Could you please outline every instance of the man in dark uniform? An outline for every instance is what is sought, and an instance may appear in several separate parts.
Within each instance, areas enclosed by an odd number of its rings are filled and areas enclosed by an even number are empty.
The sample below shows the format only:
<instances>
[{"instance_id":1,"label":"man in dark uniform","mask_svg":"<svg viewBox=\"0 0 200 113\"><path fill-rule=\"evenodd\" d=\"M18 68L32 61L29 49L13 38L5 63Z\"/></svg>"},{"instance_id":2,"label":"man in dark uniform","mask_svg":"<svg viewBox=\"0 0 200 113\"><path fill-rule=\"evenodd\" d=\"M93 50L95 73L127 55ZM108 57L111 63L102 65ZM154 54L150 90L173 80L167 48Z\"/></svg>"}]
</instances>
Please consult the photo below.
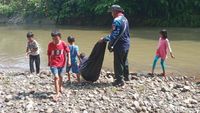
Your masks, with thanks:
<instances>
[{"instance_id":1,"label":"man in dark uniform","mask_svg":"<svg viewBox=\"0 0 200 113\"><path fill-rule=\"evenodd\" d=\"M116 79L113 83L113 86L122 86L124 85L124 81L129 81L129 75L128 58L127 60L130 45L130 41L129 26L128 21L124 15L124 10L118 5L112 5L110 9L109 8L109 12L111 12L114 19L112 25L112 31L110 35L107 36L102 40L108 42L109 40L109 45L110 51L113 51L114 53L114 70Z\"/></svg>"}]
</instances>

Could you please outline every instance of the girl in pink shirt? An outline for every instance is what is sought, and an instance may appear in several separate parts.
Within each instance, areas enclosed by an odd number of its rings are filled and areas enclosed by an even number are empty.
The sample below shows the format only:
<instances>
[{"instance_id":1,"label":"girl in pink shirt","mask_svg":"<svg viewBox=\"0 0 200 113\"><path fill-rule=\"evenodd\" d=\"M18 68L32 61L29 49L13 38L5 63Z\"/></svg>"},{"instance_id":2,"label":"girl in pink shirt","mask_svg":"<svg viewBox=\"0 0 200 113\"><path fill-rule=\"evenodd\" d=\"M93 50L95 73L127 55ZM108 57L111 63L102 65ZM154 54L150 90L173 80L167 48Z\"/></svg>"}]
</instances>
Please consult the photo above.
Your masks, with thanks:
<instances>
[{"instance_id":1,"label":"girl in pink shirt","mask_svg":"<svg viewBox=\"0 0 200 113\"><path fill-rule=\"evenodd\" d=\"M172 53L172 49L171 49L169 41L167 37L167 32L165 29L160 31L160 36L158 45L155 58L154 59L152 70L152 74L151 72L152 76L154 73L154 69L155 71L156 64L159 58L161 58L161 66L163 71L163 75L165 78L165 65L164 63L167 56L167 52L169 49L170 55L172 58L175 58Z\"/></svg>"}]
</instances>

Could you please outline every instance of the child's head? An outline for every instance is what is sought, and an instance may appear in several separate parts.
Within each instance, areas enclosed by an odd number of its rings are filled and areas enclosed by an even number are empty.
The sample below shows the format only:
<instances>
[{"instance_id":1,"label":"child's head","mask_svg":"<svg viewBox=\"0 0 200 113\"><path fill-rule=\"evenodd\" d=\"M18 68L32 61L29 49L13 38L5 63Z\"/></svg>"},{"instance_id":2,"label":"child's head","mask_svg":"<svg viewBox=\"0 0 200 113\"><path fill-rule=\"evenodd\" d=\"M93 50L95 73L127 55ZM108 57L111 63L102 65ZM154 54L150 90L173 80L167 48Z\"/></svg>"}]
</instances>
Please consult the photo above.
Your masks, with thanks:
<instances>
[{"instance_id":1,"label":"child's head","mask_svg":"<svg viewBox=\"0 0 200 113\"><path fill-rule=\"evenodd\" d=\"M86 56L85 53L80 53L80 59L82 59Z\"/></svg>"},{"instance_id":2,"label":"child's head","mask_svg":"<svg viewBox=\"0 0 200 113\"><path fill-rule=\"evenodd\" d=\"M58 43L61 38L61 33L57 31L53 31L52 33L51 31L52 40L56 43Z\"/></svg>"},{"instance_id":3,"label":"child's head","mask_svg":"<svg viewBox=\"0 0 200 113\"><path fill-rule=\"evenodd\" d=\"M167 37L167 31L168 30L164 29L160 31L160 34L163 39L166 39Z\"/></svg>"},{"instance_id":4,"label":"child's head","mask_svg":"<svg viewBox=\"0 0 200 113\"><path fill-rule=\"evenodd\" d=\"M75 38L71 36L70 35L67 39L69 44L70 43L71 44L75 42Z\"/></svg>"},{"instance_id":5,"label":"child's head","mask_svg":"<svg viewBox=\"0 0 200 113\"><path fill-rule=\"evenodd\" d=\"M32 41L34 36L35 35L31 32L29 32L28 31L27 36L28 41Z\"/></svg>"}]
</instances>

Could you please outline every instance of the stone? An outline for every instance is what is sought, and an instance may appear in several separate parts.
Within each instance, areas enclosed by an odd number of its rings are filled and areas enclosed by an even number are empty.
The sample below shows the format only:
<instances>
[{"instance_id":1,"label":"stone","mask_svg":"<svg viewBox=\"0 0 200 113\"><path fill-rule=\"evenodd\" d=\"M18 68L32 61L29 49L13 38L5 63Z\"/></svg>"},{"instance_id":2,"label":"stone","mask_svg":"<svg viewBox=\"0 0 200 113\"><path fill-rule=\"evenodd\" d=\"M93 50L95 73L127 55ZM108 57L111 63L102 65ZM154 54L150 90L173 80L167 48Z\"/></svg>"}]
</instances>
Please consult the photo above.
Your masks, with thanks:
<instances>
[{"instance_id":1,"label":"stone","mask_svg":"<svg viewBox=\"0 0 200 113\"><path fill-rule=\"evenodd\" d=\"M177 89L185 87L181 84L176 84L174 87L174 89Z\"/></svg>"},{"instance_id":2,"label":"stone","mask_svg":"<svg viewBox=\"0 0 200 113\"><path fill-rule=\"evenodd\" d=\"M181 92L186 92L190 91L191 87L190 89L190 86L184 86L181 90Z\"/></svg>"},{"instance_id":3,"label":"stone","mask_svg":"<svg viewBox=\"0 0 200 113\"><path fill-rule=\"evenodd\" d=\"M141 108L138 101L134 101L133 104L133 105L137 111L138 112L142 111L141 110Z\"/></svg>"},{"instance_id":4,"label":"stone","mask_svg":"<svg viewBox=\"0 0 200 113\"><path fill-rule=\"evenodd\" d=\"M9 100L10 100L14 97L11 95L7 95L5 98Z\"/></svg>"},{"instance_id":5,"label":"stone","mask_svg":"<svg viewBox=\"0 0 200 113\"><path fill-rule=\"evenodd\" d=\"M47 107L46 113L52 113L54 111L50 106L48 109Z\"/></svg>"},{"instance_id":6,"label":"stone","mask_svg":"<svg viewBox=\"0 0 200 113\"><path fill-rule=\"evenodd\" d=\"M170 89L169 88L165 86L166 87L162 87L161 90L163 92L170 92Z\"/></svg>"},{"instance_id":7,"label":"stone","mask_svg":"<svg viewBox=\"0 0 200 113\"><path fill-rule=\"evenodd\" d=\"M47 99L48 97L49 96L45 93L41 94L38 96L43 99Z\"/></svg>"},{"instance_id":8,"label":"stone","mask_svg":"<svg viewBox=\"0 0 200 113\"><path fill-rule=\"evenodd\" d=\"M9 102L6 103L7 106L12 106L13 104L13 103L9 101Z\"/></svg>"},{"instance_id":9,"label":"stone","mask_svg":"<svg viewBox=\"0 0 200 113\"><path fill-rule=\"evenodd\" d=\"M191 98L189 98L183 101L187 104L197 104L198 102L198 101Z\"/></svg>"},{"instance_id":10,"label":"stone","mask_svg":"<svg viewBox=\"0 0 200 113\"><path fill-rule=\"evenodd\" d=\"M96 109L95 112L96 113L102 113L100 109Z\"/></svg>"},{"instance_id":11,"label":"stone","mask_svg":"<svg viewBox=\"0 0 200 113\"><path fill-rule=\"evenodd\" d=\"M26 105L25 109L26 111L30 111L33 110L33 104L34 103L30 102Z\"/></svg>"},{"instance_id":12,"label":"stone","mask_svg":"<svg viewBox=\"0 0 200 113\"><path fill-rule=\"evenodd\" d=\"M83 113L88 113L88 111L84 110Z\"/></svg>"},{"instance_id":13,"label":"stone","mask_svg":"<svg viewBox=\"0 0 200 113\"><path fill-rule=\"evenodd\" d=\"M134 100L138 100L139 96L139 95L140 94L136 93L132 95L132 99Z\"/></svg>"}]
</instances>

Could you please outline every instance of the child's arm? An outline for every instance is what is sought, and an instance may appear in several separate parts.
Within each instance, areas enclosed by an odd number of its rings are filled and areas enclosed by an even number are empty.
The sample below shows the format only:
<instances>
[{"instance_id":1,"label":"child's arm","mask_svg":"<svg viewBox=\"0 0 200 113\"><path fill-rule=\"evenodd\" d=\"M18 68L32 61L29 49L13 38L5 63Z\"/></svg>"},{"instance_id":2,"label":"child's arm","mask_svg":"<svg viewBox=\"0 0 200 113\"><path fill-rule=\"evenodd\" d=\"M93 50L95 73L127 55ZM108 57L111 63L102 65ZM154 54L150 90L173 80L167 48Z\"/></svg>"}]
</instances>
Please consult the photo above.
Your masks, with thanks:
<instances>
[{"instance_id":1,"label":"child's arm","mask_svg":"<svg viewBox=\"0 0 200 113\"><path fill-rule=\"evenodd\" d=\"M47 56L48 54L48 66L50 66L51 58L51 54L50 45L48 45Z\"/></svg>"},{"instance_id":2,"label":"child's arm","mask_svg":"<svg viewBox=\"0 0 200 113\"><path fill-rule=\"evenodd\" d=\"M26 55L28 56L30 53L28 46L26 49Z\"/></svg>"},{"instance_id":3,"label":"child's arm","mask_svg":"<svg viewBox=\"0 0 200 113\"><path fill-rule=\"evenodd\" d=\"M169 40L167 40L168 47L170 54L171 58L175 58L172 52L172 51Z\"/></svg>"},{"instance_id":4,"label":"child's arm","mask_svg":"<svg viewBox=\"0 0 200 113\"><path fill-rule=\"evenodd\" d=\"M69 64L66 65L71 66L71 61L70 52L68 52L67 55L67 61L68 59L67 63Z\"/></svg>"},{"instance_id":5,"label":"child's arm","mask_svg":"<svg viewBox=\"0 0 200 113\"><path fill-rule=\"evenodd\" d=\"M67 62L68 64L66 65L71 66L71 59L69 46L65 43L64 43L66 54L66 56L68 61Z\"/></svg>"}]
</instances>

